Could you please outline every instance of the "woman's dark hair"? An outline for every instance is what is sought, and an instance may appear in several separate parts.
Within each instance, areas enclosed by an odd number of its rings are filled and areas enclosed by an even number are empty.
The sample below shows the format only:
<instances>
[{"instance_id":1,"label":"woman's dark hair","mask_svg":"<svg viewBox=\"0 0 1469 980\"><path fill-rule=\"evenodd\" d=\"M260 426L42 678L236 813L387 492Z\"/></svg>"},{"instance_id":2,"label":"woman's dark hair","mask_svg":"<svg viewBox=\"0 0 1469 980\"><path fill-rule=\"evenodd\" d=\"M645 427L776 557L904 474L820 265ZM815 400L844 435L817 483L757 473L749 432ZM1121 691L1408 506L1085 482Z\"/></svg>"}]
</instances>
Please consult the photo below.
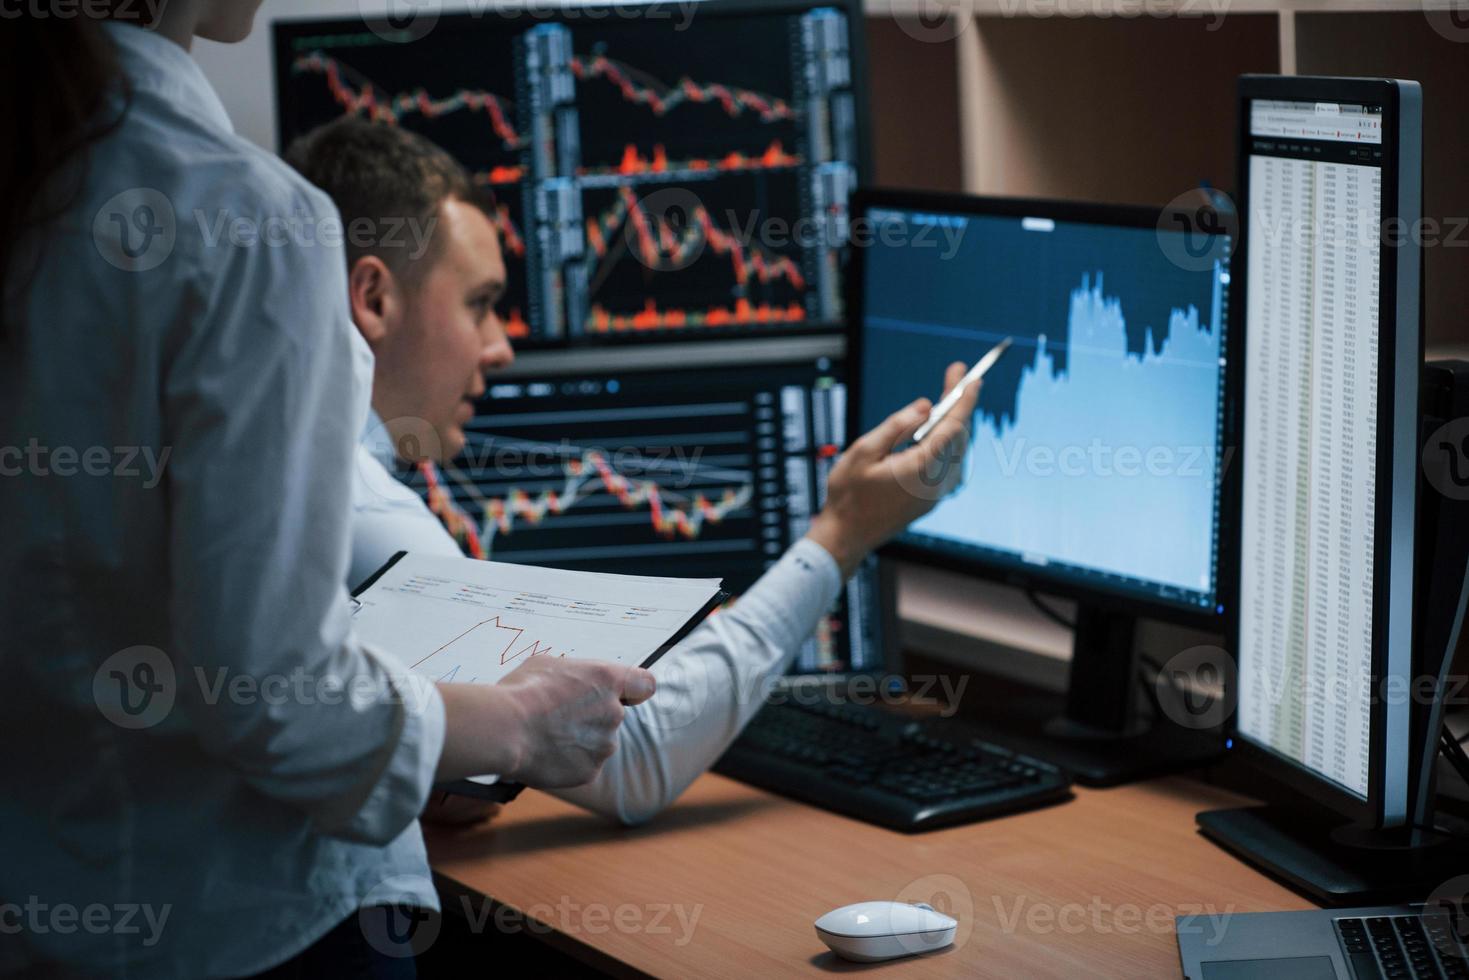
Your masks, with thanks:
<instances>
[{"instance_id":1,"label":"woman's dark hair","mask_svg":"<svg viewBox=\"0 0 1469 980\"><path fill-rule=\"evenodd\" d=\"M120 123L127 101L127 87L113 47L99 21L82 10L69 16L29 14L7 21L0 35L0 89L4 94L0 112L0 234L0 341L9 333L5 310L15 308L34 271L34 262L20 262L30 249L23 246L27 238L63 214L81 192L85 178L85 152ZM104 111L111 97L122 95L121 111Z\"/></svg>"}]
</instances>

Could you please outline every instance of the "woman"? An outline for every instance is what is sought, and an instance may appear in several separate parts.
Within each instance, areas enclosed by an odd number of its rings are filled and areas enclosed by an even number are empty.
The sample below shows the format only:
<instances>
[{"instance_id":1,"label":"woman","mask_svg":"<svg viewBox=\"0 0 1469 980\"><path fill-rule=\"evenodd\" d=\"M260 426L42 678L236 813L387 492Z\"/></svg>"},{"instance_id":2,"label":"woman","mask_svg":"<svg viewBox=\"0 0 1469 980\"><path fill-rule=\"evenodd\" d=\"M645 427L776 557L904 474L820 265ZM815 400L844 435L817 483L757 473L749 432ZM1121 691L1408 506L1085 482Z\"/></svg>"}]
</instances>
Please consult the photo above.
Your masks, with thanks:
<instances>
[{"instance_id":1,"label":"woman","mask_svg":"<svg viewBox=\"0 0 1469 980\"><path fill-rule=\"evenodd\" d=\"M113 20L33 15L0 30L7 207L0 221L0 499L0 741L7 753L0 770L0 972L202 977L257 974L412 975L411 956L386 918L392 905L436 906L416 818L434 781L493 771L539 786L572 786L591 778L611 752L623 707L653 693L648 672L540 657L496 687L419 685L354 638L345 588L352 453L366 413L371 357L349 320L342 250L317 231L336 217L331 202L271 156L234 135L219 101L186 51L194 36L229 42L247 35L259 0L170 0L165 6L118 2ZM122 17L163 7L146 27Z\"/></svg>"}]
</instances>

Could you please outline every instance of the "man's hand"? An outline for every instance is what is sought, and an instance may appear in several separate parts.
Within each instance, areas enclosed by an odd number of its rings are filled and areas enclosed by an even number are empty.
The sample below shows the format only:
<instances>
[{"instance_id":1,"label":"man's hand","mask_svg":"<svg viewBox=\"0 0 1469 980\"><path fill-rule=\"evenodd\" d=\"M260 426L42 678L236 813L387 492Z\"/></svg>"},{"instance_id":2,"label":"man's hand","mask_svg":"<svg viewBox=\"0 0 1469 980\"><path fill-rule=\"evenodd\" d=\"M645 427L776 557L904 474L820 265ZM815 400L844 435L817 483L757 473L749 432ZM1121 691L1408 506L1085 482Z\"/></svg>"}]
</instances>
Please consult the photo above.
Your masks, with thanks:
<instances>
[{"instance_id":1,"label":"man's hand","mask_svg":"<svg viewBox=\"0 0 1469 980\"><path fill-rule=\"evenodd\" d=\"M442 781L495 772L504 779L542 788L560 788L581 785L594 778L615 749L617 730L623 719L624 706L638 704L652 696L657 682L648 670L594 661L544 656L530 658L495 685L439 684L446 710L446 738L435 780Z\"/></svg>"},{"instance_id":2,"label":"man's hand","mask_svg":"<svg viewBox=\"0 0 1469 980\"><path fill-rule=\"evenodd\" d=\"M813 522L808 535L835 558L845 577L852 575L866 554L928 511L959 484L970 439L970 425L980 387L978 382L969 385L957 404L921 443L894 453L926 420L933 405L923 397L895 413L853 443L843 454L829 476L826 505ZM964 377L966 365L955 362L946 370L945 395Z\"/></svg>"}]
</instances>

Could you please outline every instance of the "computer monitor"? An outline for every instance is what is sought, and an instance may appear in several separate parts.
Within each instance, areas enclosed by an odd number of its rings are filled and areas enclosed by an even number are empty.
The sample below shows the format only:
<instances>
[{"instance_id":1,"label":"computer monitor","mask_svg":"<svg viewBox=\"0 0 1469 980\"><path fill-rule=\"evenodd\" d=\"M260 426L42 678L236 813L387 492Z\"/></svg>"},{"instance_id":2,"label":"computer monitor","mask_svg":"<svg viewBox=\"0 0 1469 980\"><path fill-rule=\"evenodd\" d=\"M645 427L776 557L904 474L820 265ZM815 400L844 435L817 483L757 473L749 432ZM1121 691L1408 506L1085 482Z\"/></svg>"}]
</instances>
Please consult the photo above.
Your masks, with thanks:
<instances>
[{"instance_id":1,"label":"computer monitor","mask_svg":"<svg viewBox=\"0 0 1469 980\"><path fill-rule=\"evenodd\" d=\"M1246 276L1239 292L1244 341L1238 594L1228 631L1239 662L1234 738L1256 763L1362 824L1389 827L1403 823L1408 813L1410 698L1383 694L1410 681L1414 639L1414 529L1419 451L1419 378L1423 357L1420 322L1421 98L1416 83L1369 80L1246 77L1241 83L1241 186Z\"/></svg>"},{"instance_id":2,"label":"computer monitor","mask_svg":"<svg viewBox=\"0 0 1469 980\"><path fill-rule=\"evenodd\" d=\"M1220 585L1225 429L1229 408L1228 344L1230 257L1226 236L1176 226L1157 209L876 191L858 194L853 208L854 424L865 429L918 395L934 396L945 365L956 360L971 364L1007 336L1013 344L982 382L963 485L897 540L890 553L1080 600L1065 722L1054 726L1057 734L1136 736L1142 728L1133 707L1136 669L1132 620L1141 613L1222 631ZM1112 782L1149 770L1148 752L1134 744L1109 759L1065 759L1083 781Z\"/></svg>"},{"instance_id":3,"label":"computer monitor","mask_svg":"<svg viewBox=\"0 0 1469 980\"><path fill-rule=\"evenodd\" d=\"M736 599L803 534L820 506L828 472L846 439L845 389L841 361L830 358L776 362L759 359L747 344L742 359L716 367L663 366L620 369L596 365L573 371L523 371L493 380L467 430L467 448L443 470L444 485L474 524L486 557L510 562L633 574L723 578ZM848 582L837 604L800 651L793 666L795 674L835 676L886 671L893 594L874 557ZM426 490L420 476L409 483Z\"/></svg>"},{"instance_id":4,"label":"computer monitor","mask_svg":"<svg viewBox=\"0 0 1469 980\"><path fill-rule=\"evenodd\" d=\"M696 3L500 7L436 17L430 30L359 18L274 23L279 146L320 124L350 113L407 126L444 146L469 169L498 221L510 287L500 309L512 336L525 347L587 341L807 333L839 329L843 319L841 273L848 193L866 169L862 10L851 2L709 0Z\"/></svg>"},{"instance_id":5,"label":"computer monitor","mask_svg":"<svg viewBox=\"0 0 1469 980\"><path fill-rule=\"evenodd\" d=\"M1229 263L1224 253L1203 268L1182 268L1161 248L1157 210L987 199L929 199L879 192L863 198L856 218L871 223L861 250L858 425L868 427L921 393L932 395L945 365L956 359L970 364L1007 336L1013 343L982 383L964 486L901 536L901 553L944 559L1041 588L1176 611L1206 623L1218 615L1219 503Z\"/></svg>"}]
</instances>

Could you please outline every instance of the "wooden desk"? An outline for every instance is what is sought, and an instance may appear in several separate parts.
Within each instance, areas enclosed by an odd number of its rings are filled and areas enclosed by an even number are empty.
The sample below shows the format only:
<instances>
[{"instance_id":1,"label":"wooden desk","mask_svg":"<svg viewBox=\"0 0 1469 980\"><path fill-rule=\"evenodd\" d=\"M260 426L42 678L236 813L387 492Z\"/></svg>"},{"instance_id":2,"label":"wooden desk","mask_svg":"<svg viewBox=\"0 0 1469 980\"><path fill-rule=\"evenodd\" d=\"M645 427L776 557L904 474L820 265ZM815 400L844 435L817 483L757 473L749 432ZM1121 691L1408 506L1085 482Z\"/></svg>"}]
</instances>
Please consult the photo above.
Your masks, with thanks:
<instances>
[{"instance_id":1,"label":"wooden desk","mask_svg":"<svg viewBox=\"0 0 1469 980\"><path fill-rule=\"evenodd\" d=\"M1242 864L1194 832L1195 811L1240 803L1240 798L1191 780L1174 778L1110 790L1077 789L1077 799L1051 808L920 835L900 834L820 811L709 773L697 781L676 805L646 828L620 829L543 794L528 791L491 823L463 831L430 830L429 856L448 903L484 918L487 896L502 906L495 915L529 914L523 927L593 966L616 973L682 977L876 972L891 976L1072 977L1170 977L1180 973L1172 922L1176 913L1310 908L1309 903ZM811 923L832 907L872 899L928 900L962 918L956 947L927 956L867 966L838 961L817 939Z\"/></svg>"}]
</instances>

